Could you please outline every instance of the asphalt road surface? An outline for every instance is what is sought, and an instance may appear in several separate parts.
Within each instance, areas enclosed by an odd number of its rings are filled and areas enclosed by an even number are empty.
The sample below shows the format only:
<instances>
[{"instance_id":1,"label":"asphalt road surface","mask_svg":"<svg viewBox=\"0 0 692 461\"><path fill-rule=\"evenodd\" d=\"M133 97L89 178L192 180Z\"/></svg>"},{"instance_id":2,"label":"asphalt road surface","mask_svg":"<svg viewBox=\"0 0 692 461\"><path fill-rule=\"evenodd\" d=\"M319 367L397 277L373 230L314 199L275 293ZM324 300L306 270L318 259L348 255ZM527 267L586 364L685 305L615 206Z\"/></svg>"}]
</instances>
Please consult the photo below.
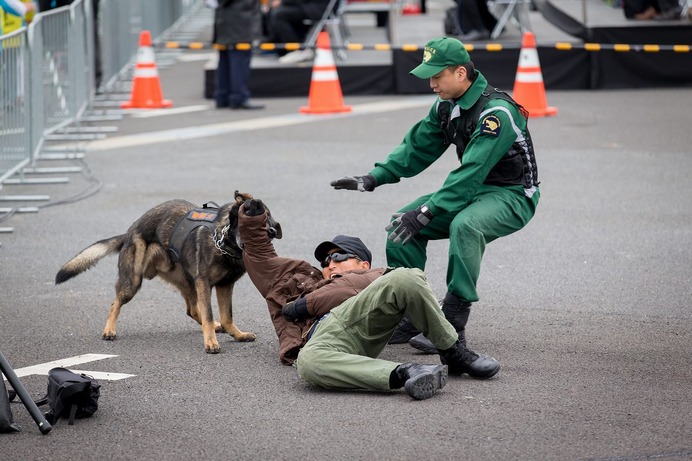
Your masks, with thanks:
<instances>
[{"instance_id":1,"label":"asphalt road surface","mask_svg":"<svg viewBox=\"0 0 692 461\"><path fill-rule=\"evenodd\" d=\"M102 377L99 412L70 426L61 420L48 435L42 435L21 403L11 406L22 433L0 435L0 458L11 460L183 460L188 459L307 460L675 460L692 459L692 370L689 363L692 346L692 216L691 89L595 92L549 92L548 99L559 115L529 122L537 150L542 196L537 215L524 230L488 245L479 283L480 301L473 306L468 333L472 349L495 356L504 368L488 382L454 376L435 398L415 402L402 391L387 393L325 391L304 383L293 368L278 363L277 341L263 301L246 276L236 286L234 317L240 328L258 333L255 343L239 343L221 334L221 354L204 354L201 330L186 314L182 299L171 287L157 281L145 282L139 295L122 309L116 341L103 341L100 336L114 291L117 257L110 258L64 285L54 286L54 276L63 263L92 242L121 233L148 208L174 197L199 203L231 201L234 189L250 192L267 203L283 226L284 238L275 242L280 255L310 258L316 244L339 233L359 235L373 251L375 265L384 265L385 226L391 213L419 195L435 190L457 162L452 150L422 175L364 193L331 190L329 181L344 175L365 173L400 141L410 125L427 113L434 96L345 98L354 109L350 114L319 116L298 114L307 98L265 100L265 111L216 110L201 96L202 62L193 60L160 71L165 95L175 106L166 113L127 114L124 120L99 124L120 128L102 140L85 143L86 159L42 161L40 166L82 166L84 174L68 173L69 184L5 186L1 194L49 194L51 202L67 199L100 183L98 192L81 201L43 208L37 213L17 214L4 224L15 231L0 236L0 348L36 399L45 393L47 376L30 372L59 363ZM447 242L431 243L427 271L433 290L444 295ZM436 363L436 356L419 355L407 345L388 346L382 357L403 362Z\"/></svg>"}]
</instances>

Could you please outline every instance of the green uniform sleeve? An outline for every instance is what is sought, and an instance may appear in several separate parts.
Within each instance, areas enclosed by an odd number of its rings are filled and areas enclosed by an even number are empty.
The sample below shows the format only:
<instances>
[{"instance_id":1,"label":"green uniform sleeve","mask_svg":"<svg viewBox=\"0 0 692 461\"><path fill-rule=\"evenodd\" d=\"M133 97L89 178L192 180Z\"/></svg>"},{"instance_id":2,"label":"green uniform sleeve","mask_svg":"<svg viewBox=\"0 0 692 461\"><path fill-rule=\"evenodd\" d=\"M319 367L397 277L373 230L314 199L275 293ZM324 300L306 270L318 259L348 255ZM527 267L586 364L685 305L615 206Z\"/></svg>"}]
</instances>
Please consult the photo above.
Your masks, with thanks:
<instances>
[{"instance_id":1,"label":"green uniform sleeve","mask_svg":"<svg viewBox=\"0 0 692 461\"><path fill-rule=\"evenodd\" d=\"M429 198L428 205L434 216L442 211L449 212L456 212L466 207L484 182L490 171L509 150L512 145L525 129L526 121L519 113L517 108L511 104L502 100L496 99L490 101L483 110L476 128L464 152L461 165L449 173L442 187Z\"/></svg>"},{"instance_id":2,"label":"green uniform sleeve","mask_svg":"<svg viewBox=\"0 0 692 461\"><path fill-rule=\"evenodd\" d=\"M412 177L423 171L440 157L446 149L443 133L440 127L436 109L437 105L437 100L427 116L413 126L405 136L400 145L396 147L384 161L375 163L375 168L369 172L376 178L378 185L396 183L402 178Z\"/></svg>"}]
</instances>

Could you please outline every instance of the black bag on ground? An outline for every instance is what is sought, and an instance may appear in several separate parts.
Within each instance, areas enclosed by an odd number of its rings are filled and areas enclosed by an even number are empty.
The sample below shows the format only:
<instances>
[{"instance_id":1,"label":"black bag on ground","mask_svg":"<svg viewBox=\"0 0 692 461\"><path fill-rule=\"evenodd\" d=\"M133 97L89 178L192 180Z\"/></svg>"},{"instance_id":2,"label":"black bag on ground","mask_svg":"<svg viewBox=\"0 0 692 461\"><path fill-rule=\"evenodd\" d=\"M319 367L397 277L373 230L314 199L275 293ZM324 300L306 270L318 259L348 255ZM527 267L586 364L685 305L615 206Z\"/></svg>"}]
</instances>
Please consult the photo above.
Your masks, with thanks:
<instances>
[{"instance_id":1,"label":"black bag on ground","mask_svg":"<svg viewBox=\"0 0 692 461\"><path fill-rule=\"evenodd\" d=\"M54 425L62 417L68 418L68 424L74 424L74 419L88 417L97 411L101 385L92 378L84 374L78 374L64 368L57 367L49 370L48 377L47 403L49 408L45 415L47 421Z\"/></svg>"},{"instance_id":2,"label":"black bag on ground","mask_svg":"<svg viewBox=\"0 0 692 461\"><path fill-rule=\"evenodd\" d=\"M19 425L13 420L13 415L10 406L10 399L1 372L0 375L0 433L11 432L19 432L21 429Z\"/></svg>"}]
</instances>

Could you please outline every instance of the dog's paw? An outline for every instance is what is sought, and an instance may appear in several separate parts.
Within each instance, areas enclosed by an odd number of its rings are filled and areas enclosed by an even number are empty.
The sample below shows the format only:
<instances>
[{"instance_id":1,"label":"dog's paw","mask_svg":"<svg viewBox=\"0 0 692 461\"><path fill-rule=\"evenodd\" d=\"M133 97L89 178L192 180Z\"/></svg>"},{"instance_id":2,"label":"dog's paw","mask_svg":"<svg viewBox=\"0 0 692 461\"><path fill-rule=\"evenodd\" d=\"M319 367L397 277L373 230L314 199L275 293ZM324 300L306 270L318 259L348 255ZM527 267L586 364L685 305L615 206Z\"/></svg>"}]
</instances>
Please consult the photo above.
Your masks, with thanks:
<instances>
[{"instance_id":1,"label":"dog's paw","mask_svg":"<svg viewBox=\"0 0 692 461\"><path fill-rule=\"evenodd\" d=\"M254 341L257 339L257 335L251 332L241 332L238 334L234 335L234 339L237 341L246 342Z\"/></svg>"},{"instance_id":2,"label":"dog's paw","mask_svg":"<svg viewBox=\"0 0 692 461\"><path fill-rule=\"evenodd\" d=\"M245 215L250 216L257 216L265 213L265 207L262 201L255 199L250 199L252 200L247 200L244 204Z\"/></svg>"},{"instance_id":3,"label":"dog's paw","mask_svg":"<svg viewBox=\"0 0 692 461\"><path fill-rule=\"evenodd\" d=\"M206 343L205 344L205 352L211 354L216 354L220 352L221 350L219 343L215 340L216 341L210 341Z\"/></svg>"},{"instance_id":4,"label":"dog's paw","mask_svg":"<svg viewBox=\"0 0 692 461\"><path fill-rule=\"evenodd\" d=\"M104 330L102 334L102 339L105 340L115 340L117 337L117 335L115 331L108 331Z\"/></svg>"}]
</instances>

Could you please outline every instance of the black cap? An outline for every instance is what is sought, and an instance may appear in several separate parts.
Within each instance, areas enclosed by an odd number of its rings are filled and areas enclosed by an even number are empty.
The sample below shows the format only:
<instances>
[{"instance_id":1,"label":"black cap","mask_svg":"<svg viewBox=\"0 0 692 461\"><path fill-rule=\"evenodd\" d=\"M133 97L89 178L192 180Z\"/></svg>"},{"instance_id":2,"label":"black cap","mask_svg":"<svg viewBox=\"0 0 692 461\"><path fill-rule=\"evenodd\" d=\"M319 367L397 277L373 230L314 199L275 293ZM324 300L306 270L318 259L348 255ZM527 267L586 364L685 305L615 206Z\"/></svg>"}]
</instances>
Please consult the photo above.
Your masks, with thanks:
<instances>
[{"instance_id":1,"label":"black cap","mask_svg":"<svg viewBox=\"0 0 692 461\"><path fill-rule=\"evenodd\" d=\"M322 262L327 256L329 252L334 249L338 249L344 252L355 254L362 260L372 264L372 254L365 245L359 238L342 235L338 235L330 241L326 241L321 243L316 247L314 255L318 261Z\"/></svg>"}]
</instances>

